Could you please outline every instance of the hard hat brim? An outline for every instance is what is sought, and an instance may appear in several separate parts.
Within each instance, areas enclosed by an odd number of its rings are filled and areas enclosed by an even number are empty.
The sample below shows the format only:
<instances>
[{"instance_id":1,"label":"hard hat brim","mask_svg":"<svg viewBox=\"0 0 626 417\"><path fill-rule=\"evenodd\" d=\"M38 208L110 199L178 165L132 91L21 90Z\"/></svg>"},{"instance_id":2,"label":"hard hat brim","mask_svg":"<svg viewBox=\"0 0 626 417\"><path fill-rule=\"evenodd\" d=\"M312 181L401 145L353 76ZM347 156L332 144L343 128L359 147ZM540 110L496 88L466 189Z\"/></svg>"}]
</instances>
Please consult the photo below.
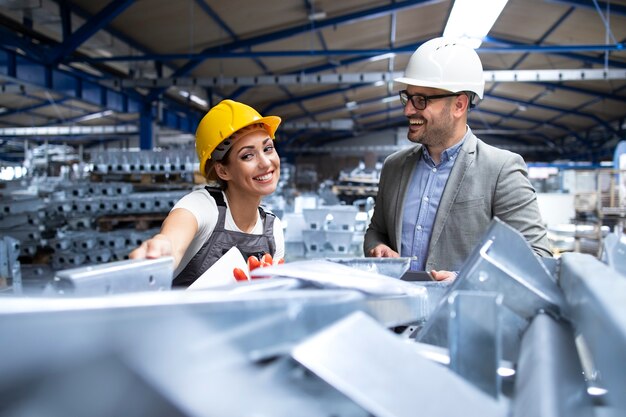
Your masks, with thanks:
<instances>
[{"instance_id":1,"label":"hard hat brim","mask_svg":"<svg viewBox=\"0 0 626 417\"><path fill-rule=\"evenodd\" d=\"M438 83L433 81L427 80L421 80L413 78L406 77L394 78L394 82L418 87L435 88L454 93L457 93L465 91L470 91L474 93L481 99L483 98L483 93L482 86L475 86L475 88L472 88L466 85L462 87L455 88L449 84Z\"/></svg>"}]
</instances>

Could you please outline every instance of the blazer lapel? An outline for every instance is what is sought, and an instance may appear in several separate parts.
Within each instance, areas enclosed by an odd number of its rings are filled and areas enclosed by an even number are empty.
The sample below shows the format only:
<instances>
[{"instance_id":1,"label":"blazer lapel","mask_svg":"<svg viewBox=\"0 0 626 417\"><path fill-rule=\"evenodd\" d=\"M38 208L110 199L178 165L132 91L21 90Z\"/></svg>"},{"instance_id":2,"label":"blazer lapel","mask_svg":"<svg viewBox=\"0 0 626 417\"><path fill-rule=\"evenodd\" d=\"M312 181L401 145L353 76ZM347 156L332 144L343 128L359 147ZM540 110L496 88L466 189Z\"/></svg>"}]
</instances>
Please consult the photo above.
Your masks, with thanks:
<instances>
[{"instance_id":1,"label":"blazer lapel","mask_svg":"<svg viewBox=\"0 0 626 417\"><path fill-rule=\"evenodd\" d=\"M447 218L460 189L464 178L469 168L474 161L477 142L476 137L472 134L466 140L459 151L457 159L451 171L445 186L437 212L429 245L429 249L434 248L443 230Z\"/></svg>"}]
</instances>

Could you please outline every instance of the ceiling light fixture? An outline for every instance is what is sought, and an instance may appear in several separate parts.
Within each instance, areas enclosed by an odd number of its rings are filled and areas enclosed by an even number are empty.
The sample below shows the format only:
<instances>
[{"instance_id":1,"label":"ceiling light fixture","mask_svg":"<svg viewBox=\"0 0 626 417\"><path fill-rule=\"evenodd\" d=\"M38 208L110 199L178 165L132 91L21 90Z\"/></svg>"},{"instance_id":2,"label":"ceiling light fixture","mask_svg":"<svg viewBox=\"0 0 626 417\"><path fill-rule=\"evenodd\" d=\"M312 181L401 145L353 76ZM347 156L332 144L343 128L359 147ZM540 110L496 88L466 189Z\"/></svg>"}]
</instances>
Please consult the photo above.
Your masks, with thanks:
<instances>
[{"instance_id":1,"label":"ceiling light fixture","mask_svg":"<svg viewBox=\"0 0 626 417\"><path fill-rule=\"evenodd\" d=\"M489 32L505 6L508 0L455 0L443 34L444 37L456 38L464 41L470 46L475 49L479 48L483 40Z\"/></svg>"},{"instance_id":2,"label":"ceiling light fixture","mask_svg":"<svg viewBox=\"0 0 626 417\"><path fill-rule=\"evenodd\" d=\"M178 93L182 96L199 105L204 107L208 107L208 102L205 100L199 97L194 94L187 91L182 90Z\"/></svg>"},{"instance_id":3,"label":"ceiling light fixture","mask_svg":"<svg viewBox=\"0 0 626 417\"><path fill-rule=\"evenodd\" d=\"M308 17L310 21L320 21L324 19L326 19L327 15L326 12L321 11L319 12L314 12L309 14Z\"/></svg>"},{"instance_id":4,"label":"ceiling light fixture","mask_svg":"<svg viewBox=\"0 0 626 417\"><path fill-rule=\"evenodd\" d=\"M94 113L88 114L84 116L74 119L74 122L83 122L96 119L103 118L109 116L113 114L113 110L104 110L106 111L102 111Z\"/></svg>"},{"instance_id":5,"label":"ceiling light fixture","mask_svg":"<svg viewBox=\"0 0 626 417\"><path fill-rule=\"evenodd\" d=\"M367 59L367 62L374 62L386 59L390 59L395 57L396 55L395 53L391 52L387 53L386 53L373 56Z\"/></svg>"}]
</instances>

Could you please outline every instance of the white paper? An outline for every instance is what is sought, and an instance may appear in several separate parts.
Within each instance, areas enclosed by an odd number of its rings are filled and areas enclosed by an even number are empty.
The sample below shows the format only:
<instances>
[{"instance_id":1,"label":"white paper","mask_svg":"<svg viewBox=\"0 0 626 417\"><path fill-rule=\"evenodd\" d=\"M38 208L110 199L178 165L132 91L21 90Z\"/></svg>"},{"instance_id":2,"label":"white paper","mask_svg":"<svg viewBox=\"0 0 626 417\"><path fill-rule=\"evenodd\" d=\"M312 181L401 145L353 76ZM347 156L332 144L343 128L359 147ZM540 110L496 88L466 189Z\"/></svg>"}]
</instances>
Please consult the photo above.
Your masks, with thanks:
<instances>
[{"instance_id":1,"label":"white paper","mask_svg":"<svg viewBox=\"0 0 626 417\"><path fill-rule=\"evenodd\" d=\"M262 268L258 268L251 271L251 277L256 278L283 277L294 278L310 282L322 287L328 288L355 289L370 294L390 296L395 295L425 295L427 291L424 287L374 272L364 271L348 266L325 260L307 260L305 261L298 261Z\"/></svg>"},{"instance_id":2,"label":"white paper","mask_svg":"<svg viewBox=\"0 0 626 417\"><path fill-rule=\"evenodd\" d=\"M234 268L239 268L243 270L250 280L247 263L243 256L237 247L234 246L220 258L205 272L194 282L186 289L202 289L231 284L237 282L234 276L233 271Z\"/></svg>"}]
</instances>

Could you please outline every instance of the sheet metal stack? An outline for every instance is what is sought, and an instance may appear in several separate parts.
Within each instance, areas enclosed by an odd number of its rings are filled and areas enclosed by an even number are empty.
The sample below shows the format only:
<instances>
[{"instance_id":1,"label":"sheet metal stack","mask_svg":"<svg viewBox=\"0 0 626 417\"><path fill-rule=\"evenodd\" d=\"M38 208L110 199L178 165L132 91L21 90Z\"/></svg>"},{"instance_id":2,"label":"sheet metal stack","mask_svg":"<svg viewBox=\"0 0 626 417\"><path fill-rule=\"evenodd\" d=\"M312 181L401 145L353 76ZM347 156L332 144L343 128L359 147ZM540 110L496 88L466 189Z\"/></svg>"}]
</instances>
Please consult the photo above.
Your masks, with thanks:
<instances>
[{"instance_id":1,"label":"sheet metal stack","mask_svg":"<svg viewBox=\"0 0 626 417\"><path fill-rule=\"evenodd\" d=\"M521 235L496 219L452 284L407 282L366 268L351 266L349 260L308 260L255 270L256 280L198 291L168 290L172 260L112 262L95 267L63 270L39 297L7 296L0 298L0 331L3 336L0 359L0 396L4 415L248 416L621 416L626 412L626 277L590 255L567 253L558 260L540 260L534 256Z\"/></svg>"}]
</instances>

